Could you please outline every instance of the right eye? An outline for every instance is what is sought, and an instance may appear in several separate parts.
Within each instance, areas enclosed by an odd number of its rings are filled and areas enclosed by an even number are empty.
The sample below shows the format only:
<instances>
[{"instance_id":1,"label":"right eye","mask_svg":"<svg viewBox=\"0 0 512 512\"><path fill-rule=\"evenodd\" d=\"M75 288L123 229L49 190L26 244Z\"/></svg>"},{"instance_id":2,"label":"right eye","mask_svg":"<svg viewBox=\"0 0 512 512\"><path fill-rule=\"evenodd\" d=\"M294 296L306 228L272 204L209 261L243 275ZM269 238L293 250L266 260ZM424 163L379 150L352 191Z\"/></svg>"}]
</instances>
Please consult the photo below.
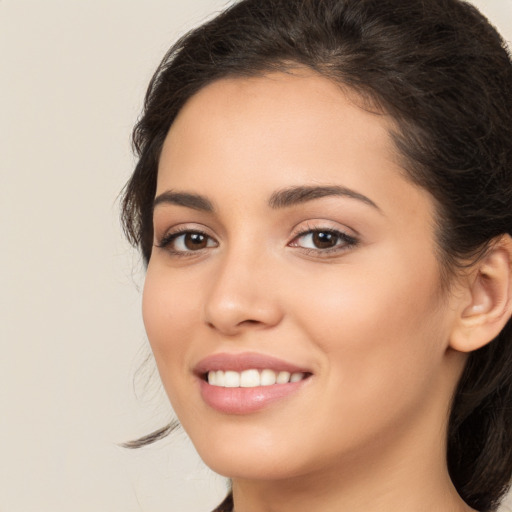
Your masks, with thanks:
<instances>
[{"instance_id":1,"label":"right eye","mask_svg":"<svg viewBox=\"0 0 512 512\"><path fill-rule=\"evenodd\" d=\"M183 231L171 233L167 235L159 242L158 247L168 249L173 255L184 255L203 250L208 248L217 247L217 242L207 234L199 231L194 231Z\"/></svg>"}]
</instances>

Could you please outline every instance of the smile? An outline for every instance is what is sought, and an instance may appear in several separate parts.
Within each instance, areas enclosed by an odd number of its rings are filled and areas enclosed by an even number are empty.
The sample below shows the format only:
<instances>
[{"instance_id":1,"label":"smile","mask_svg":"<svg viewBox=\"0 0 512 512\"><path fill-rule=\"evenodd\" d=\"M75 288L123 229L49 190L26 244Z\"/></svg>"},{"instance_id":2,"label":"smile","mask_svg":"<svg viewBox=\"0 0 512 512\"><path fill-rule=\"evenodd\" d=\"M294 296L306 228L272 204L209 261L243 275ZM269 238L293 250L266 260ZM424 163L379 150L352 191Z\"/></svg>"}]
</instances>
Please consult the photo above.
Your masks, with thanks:
<instances>
[{"instance_id":1,"label":"smile","mask_svg":"<svg viewBox=\"0 0 512 512\"><path fill-rule=\"evenodd\" d=\"M221 413L240 415L252 413L266 409L276 402L293 397L312 380L313 374L309 368L267 355L252 353L230 354L222 353L208 356L195 366L194 372L198 378L201 396L206 405Z\"/></svg>"},{"instance_id":2,"label":"smile","mask_svg":"<svg viewBox=\"0 0 512 512\"><path fill-rule=\"evenodd\" d=\"M207 375L207 380L210 385L215 386L229 388L252 388L262 386L269 386L277 384L284 384L297 382L306 378L306 373L300 372L291 373L287 371L281 371L277 372L270 369L256 370L258 369L249 369L241 372L216 370L218 371L209 371Z\"/></svg>"}]
</instances>

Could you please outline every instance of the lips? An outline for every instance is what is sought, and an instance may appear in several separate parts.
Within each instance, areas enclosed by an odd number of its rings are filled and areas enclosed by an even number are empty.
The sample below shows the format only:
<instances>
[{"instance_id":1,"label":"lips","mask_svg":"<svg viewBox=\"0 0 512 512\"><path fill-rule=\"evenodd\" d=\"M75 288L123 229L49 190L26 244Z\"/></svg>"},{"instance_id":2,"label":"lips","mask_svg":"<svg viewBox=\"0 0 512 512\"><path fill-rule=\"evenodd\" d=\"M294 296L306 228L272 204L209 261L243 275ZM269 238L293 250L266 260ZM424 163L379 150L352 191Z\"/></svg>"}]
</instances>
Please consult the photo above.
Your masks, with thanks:
<instances>
[{"instance_id":1,"label":"lips","mask_svg":"<svg viewBox=\"0 0 512 512\"><path fill-rule=\"evenodd\" d=\"M218 411L227 414L246 414L262 410L276 401L290 397L301 389L311 376L312 372L306 368L274 357L255 353L231 354L222 353L212 355L200 361L194 368L194 372L200 380L200 387L201 395L206 404Z\"/></svg>"},{"instance_id":2,"label":"lips","mask_svg":"<svg viewBox=\"0 0 512 512\"><path fill-rule=\"evenodd\" d=\"M209 356L199 362L194 369L194 373L200 375L204 375L211 371L217 371L217 370L241 372L245 370L254 369L261 370L268 369L279 372L284 371L292 373L312 373L306 368L274 357L256 353L248 352L246 353L236 354L220 353Z\"/></svg>"}]
</instances>

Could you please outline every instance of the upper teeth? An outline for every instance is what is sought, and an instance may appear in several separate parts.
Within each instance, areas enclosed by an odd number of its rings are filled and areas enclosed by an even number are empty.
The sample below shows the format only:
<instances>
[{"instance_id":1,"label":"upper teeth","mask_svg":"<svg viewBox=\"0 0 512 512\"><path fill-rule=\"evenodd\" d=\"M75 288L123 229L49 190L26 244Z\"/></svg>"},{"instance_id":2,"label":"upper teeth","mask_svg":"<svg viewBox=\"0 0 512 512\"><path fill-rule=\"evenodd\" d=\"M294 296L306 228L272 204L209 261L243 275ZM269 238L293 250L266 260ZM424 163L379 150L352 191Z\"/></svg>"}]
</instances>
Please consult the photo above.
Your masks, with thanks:
<instances>
[{"instance_id":1,"label":"upper teeth","mask_svg":"<svg viewBox=\"0 0 512 512\"><path fill-rule=\"evenodd\" d=\"M208 372L208 384L221 387L248 387L267 386L277 384L285 384L289 382L296 382L302 380L305 376L303 372L292 373L285 371L276 372L269 369L260 370L250 369L241 372L233 371L223 371L221 370Z\"/></svg>"}]
</instances>

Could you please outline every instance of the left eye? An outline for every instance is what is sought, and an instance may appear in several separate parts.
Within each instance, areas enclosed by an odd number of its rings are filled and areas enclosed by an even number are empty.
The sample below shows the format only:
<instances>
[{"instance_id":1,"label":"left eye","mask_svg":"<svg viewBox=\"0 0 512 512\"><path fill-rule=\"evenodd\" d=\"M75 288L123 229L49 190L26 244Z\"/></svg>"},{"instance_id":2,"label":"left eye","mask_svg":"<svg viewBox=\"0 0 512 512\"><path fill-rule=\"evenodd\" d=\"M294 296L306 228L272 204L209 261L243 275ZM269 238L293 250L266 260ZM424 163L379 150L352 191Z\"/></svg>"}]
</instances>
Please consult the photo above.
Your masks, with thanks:
<instances>
[{"instance_id":1,"label":"left eye","mask_svg":"<svg viewBox=\"0 0 512 512\"><path fill-rule=\"evenodd\" d=\"M322 250L332 249L336 247L355 245L356 241L353 237L341 232L333 230L311 230L296 237L290 245L300 247L307 249Z\"/></svg>"}]
</instances>

